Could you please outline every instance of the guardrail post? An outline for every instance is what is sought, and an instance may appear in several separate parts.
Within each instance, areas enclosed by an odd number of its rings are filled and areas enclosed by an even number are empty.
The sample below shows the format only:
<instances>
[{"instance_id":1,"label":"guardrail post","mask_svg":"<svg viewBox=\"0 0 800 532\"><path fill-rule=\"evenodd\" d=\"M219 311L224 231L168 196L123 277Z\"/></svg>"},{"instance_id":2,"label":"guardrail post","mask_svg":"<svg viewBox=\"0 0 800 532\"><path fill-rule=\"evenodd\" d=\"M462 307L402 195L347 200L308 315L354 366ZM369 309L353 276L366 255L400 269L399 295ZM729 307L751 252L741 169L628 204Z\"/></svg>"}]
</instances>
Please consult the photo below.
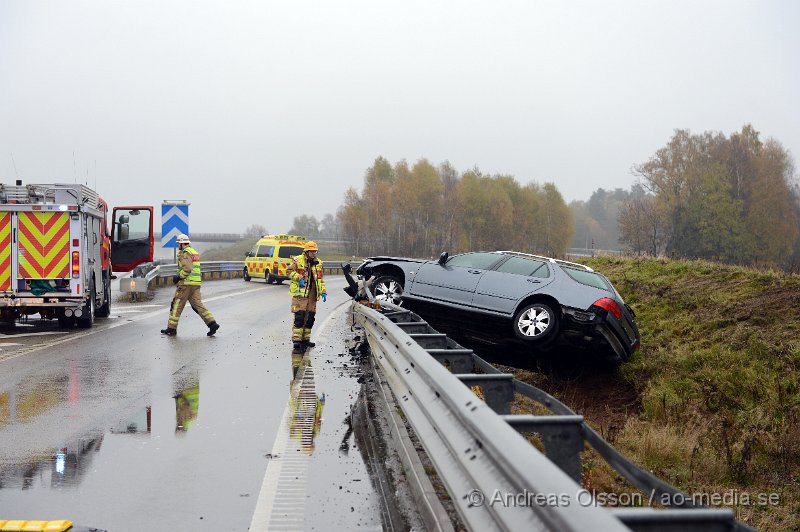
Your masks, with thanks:
<instances>
[{"instance_id":1,"label":"guardrail post","mask_svg":"<svg viewBox=\"0 0 800 532\"><path fill-rule=\"evenodd\" d=\"M427 349L426 351L434 358L450 370L454 374L475 374L474 359L472 350L464 349Z\"/></svg>"},{"instance_id":2,"label":"guardrail post","mask_svg":"<svg viewBox=\"0 0 800 532\"><path fill-rule=\"evenodd\" d=\"M502 416L505 421L519 432L526 432L539 434L548 458L555 463L576 482L580 482L582 469L580 455L584 448L583 427L584 417L579 415L564 415L546 416L519 415L515 416Z\"/></svg>"},{"instance_id":3,"label":"guardrail post","mask_svg":"<svg viewBox=\"0 0 800 532\"><path fill-rule=\"evenodd\" d=\"M480 386L483 391L486 404L498 414L510 414L510 405L514 398L513 374L496 374L492 375L480 374L456 374L455 376L469 387Z\"/></svg>"},{"instance_id":4,"label":"guardrail post","mask_svg":"<svg viewBox=\"0 0 800 532\"><path fill-rule=\"evenodd\" d=\"M443 349L447 347L447 338L445 334L438 333L436 334L419 334L413 333L408 335L410 337L422 347L425 349Z\"/></svg>"}]
</instances>

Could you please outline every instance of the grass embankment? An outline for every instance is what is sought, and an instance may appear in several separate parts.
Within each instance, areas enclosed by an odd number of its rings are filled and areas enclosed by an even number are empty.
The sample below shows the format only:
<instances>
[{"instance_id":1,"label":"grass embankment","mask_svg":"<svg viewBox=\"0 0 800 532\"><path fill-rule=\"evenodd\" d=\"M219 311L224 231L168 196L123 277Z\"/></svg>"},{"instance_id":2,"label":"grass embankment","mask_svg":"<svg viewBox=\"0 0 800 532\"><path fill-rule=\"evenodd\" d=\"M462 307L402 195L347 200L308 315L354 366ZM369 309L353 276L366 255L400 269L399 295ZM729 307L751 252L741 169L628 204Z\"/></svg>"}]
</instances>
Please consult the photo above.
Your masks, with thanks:
<instances>
[{"instance_id":1,"label":"grass embankment","mask_svg":"<svg viewBox=\"0 0 800 532\"><path fill-rule=\"evenodd\" d=\"M532 373L520 372L521 377L553 392L572 407L583 410L588 421L630 459L692 495L725 498L721 503L735 510L738 518L762 530L800 530L800 388L797 381L800 364L800 276L696 261L601 257L581 261L608 276L635 312L642 337L642 349L614 374L589 376L576 383L566 384ZM619 477L590 455L585 465L587 486L600 492L631 491Z\"/></svg>"}]
</instances>

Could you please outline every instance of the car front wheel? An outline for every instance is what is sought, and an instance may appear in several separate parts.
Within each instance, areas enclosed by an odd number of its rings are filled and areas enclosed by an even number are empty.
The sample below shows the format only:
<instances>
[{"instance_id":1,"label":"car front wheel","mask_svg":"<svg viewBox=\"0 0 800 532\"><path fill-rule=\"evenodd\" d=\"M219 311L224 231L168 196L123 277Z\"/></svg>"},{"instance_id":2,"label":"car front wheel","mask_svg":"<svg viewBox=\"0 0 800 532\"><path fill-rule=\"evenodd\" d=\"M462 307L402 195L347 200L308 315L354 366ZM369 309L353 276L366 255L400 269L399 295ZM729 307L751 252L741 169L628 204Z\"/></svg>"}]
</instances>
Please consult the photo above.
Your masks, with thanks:
<instances>
[{"instance_id":1,"label":"car front wheel","mask_svg":"<svg viewBox=\"0 0 800 532\"><path fill-rule=\"evenodd\" d=\"M243 271L243 277L245 281L250 281L251 279L251 277L247 268L244 268Z\"/></svg>"},{"instance_id":2,"label":"car front wheel","mask_svg":"<svg viewBox=\"0 0 800 532\"><path fill-rule=\"evenodd\" d=\"M400 280L393 276L389 275L381 275L372 283L371 290L376 300L391 303L398 306L402 305L402 300L403 286Z\"/></svg>"},{"instance_id":3,"label":"car front wheel","mask_svg":"<svg viewBox=\"0 0 800 532\"><path fill-rule=\"evenodd\" d=\"M514 331L517 337L523 340L533 342L541 342L552 338L557 330L558 324L558 319L557 315L549 305L541 302L536 302L523 307L515 314L514 321Z\"/></svg>"}]
</instances>

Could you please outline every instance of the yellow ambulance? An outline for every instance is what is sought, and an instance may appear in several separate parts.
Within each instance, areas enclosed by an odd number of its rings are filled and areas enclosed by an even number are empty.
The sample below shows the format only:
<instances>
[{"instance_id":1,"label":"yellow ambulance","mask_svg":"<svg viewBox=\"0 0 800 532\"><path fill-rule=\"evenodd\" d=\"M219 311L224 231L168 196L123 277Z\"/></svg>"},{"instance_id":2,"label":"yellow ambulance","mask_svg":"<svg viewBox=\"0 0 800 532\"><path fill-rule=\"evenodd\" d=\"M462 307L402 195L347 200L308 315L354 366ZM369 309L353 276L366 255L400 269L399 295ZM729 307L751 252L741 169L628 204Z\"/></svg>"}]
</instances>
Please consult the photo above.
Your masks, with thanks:
<instances>
[{"instance_id":1,"label":"yellow ambulance","mask_svg":"<svg viewBox=\"0 0 800 532\"><path fill-rule=\"evenodd\" d=\"M264 235L246 255L243 276L245 281L249 281L253 278L263 278L269 284L275 283L279 284L288 279L286 269L290 262L292 257L302 254L307 238L302 236L282 234Z\"/></svg>"}]
</instances>

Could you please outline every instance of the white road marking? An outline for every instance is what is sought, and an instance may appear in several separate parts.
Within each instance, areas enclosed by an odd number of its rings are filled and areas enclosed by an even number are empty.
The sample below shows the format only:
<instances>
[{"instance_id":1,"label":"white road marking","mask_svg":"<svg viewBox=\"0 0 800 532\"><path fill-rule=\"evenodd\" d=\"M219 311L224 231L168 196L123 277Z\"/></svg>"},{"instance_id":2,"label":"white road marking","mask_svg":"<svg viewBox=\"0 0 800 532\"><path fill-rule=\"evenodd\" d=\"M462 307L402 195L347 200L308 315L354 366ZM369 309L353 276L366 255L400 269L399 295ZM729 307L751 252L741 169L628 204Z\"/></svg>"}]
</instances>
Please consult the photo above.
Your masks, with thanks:
<instances>
[{"instance_id":1,"label":"white road marking","mask_svg":"<svg viewBox=\"0 0 800 532\"><path fill-rule=\"evenodd\" d=\"M160 308L155 311L137 315L128 319L119 321L103 328L93 328L81 333L69 336L65 338L46 344L33 346L29 349L23 349L19 352L4 358L0 359L0 364L2 363L39 350L52 347L78 339L93 335L105 331L163 314L164 310L169 305L153 305ZM253 293L267 288L266 286L262 288L250 289L208 299L207 301L211 301ZM29 335L46 334L67 334L66 330L65 332L44 333L34 333ZM21 335L3 335L7 337L13 337L26 336L26 334Z\"/></svg>"},{"instance_id":2,"label":"white road marking","mask_svg":"<svg viewBox=\"0 0 800 532\"><path fill-rule=\"evenodd\" d=\"M282 472L290 471L296 472L302 477L303 470L307 469L310 456L300 453L286 454L292 450L287 446L290 442L289 435L289 419L293 401L296 409L299 389L292 389L293 393L287 401L278 428L278 432L274 441L271 453L272 457L268 463L249 529L252 532L259 532L274 529L282 522L295 522L302 525L302 512L305 501L304 493L287 493L283 490L279 493L278 486L282 479ZM321 332L318 342L325 342L330 331L329 326L335 318L352 302L348 300L336 307L326 319L320 325ZM287 508L287 499L298 499L304 502L296 507ZM291 485L293 491L297 491L301 484L294 480ZM286 510L283 515L279 515L281 510Z\"/></svg>"},{"instance_id":3,"label":"white road marking","mask_svg":"<svg viewBox=\"0 0 800 532\"><path fill-rule=\"evenodd\" d=\"M0 339L9 338L31 337L36 336L56 335L60 335L67 334L67 331L49 331L47 332L26 333L18 334L4 334L0 333Z\"/></svg>"}]
</instances>

